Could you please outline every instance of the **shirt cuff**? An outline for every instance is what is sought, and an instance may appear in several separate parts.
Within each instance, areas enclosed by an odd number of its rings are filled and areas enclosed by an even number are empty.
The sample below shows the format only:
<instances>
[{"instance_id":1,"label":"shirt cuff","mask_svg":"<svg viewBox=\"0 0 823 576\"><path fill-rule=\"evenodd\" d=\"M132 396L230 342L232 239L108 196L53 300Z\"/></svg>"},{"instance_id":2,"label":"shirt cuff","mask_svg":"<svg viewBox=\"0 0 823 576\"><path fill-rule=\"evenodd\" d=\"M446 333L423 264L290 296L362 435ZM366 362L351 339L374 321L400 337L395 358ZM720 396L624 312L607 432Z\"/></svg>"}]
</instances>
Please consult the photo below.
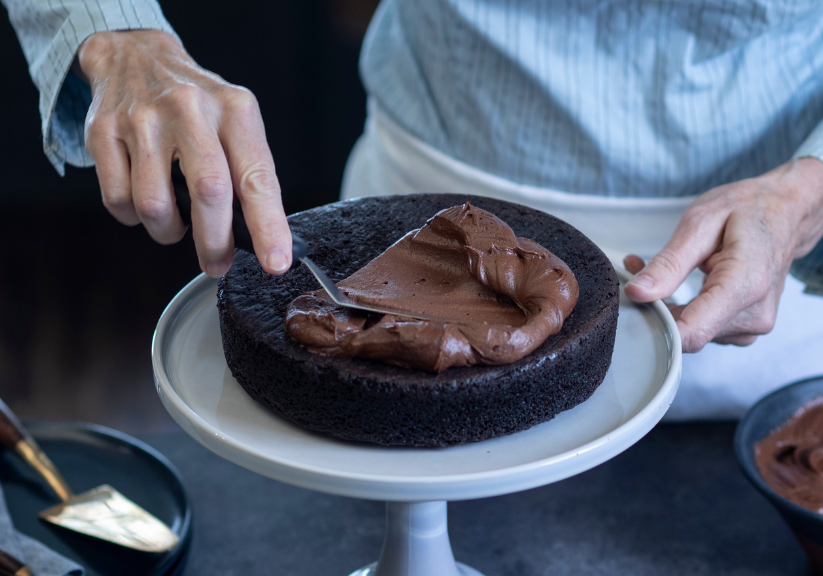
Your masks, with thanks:
<instances>
[{"instance_id":1,"label":"shirt cuff","mask_svg":"<svg viewBox=\"0 0 823 576\"><path fill-rule=\"evenodd\" d=\"M91 89L70 70L76 54L83 41L96 32L124 30L149 29L165 31L177 37L173 29L164 17L158 4L153 0L133 0L127 3L116 0L96 2L64 2L66 9L62 13L63 20L59 25L59 31L51 40L45 53L34 62L30 69L33 78L40 89L40 109L44 152L58 172L63 176L66 163L81 167L93 166L94 162L85 149L84 130L85 118L91 102Z\"/></svg>"},{"instance_id":2,"label":"shirt cuff","mask_svg":"<svg viewBox=\"0 0 823 576\"><path fill-rule=\"evenodd\" d=\"M823 242L821 240L809 254L802 258L794 261L789 272L798 279L806 284L805 292L823 297ZM823 161L823 121L816 127L793 155L793 159L804 157L813 157Z\"/></svg>"},{"instance_id":3,"label":"shirt cuff","mask_svg":"<svg viewBox=\"0 0 823 576\"><path fill-rule=\"evenodd\" d=\"M823 122L820 122L792 156L792 160L803 157L814 157L823 160Z\"/></svg>"}]
</instances>

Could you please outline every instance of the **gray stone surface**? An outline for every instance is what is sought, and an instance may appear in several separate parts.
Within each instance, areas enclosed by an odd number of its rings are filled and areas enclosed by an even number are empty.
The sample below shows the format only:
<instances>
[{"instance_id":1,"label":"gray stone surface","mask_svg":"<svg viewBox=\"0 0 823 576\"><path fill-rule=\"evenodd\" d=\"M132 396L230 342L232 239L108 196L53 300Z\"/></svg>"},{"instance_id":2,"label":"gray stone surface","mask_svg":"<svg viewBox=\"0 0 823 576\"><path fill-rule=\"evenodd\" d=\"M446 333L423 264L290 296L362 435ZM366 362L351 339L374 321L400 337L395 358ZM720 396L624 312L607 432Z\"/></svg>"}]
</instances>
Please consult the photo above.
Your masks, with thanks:
<instances>
[{"instance_id":1,"label":"gray stone surface","mask_svg":"<svg viewBox=\"0 0 823 576\"><path fill-rule=\"evenodd\" d=\"M777 513L740 473L732 449L733 424L660 425L627 452L592 470L559 483L511 495L449 504L449 530L456 558L489 576L631 575L636 576L752 576L756 575L805 576L812 574L803 552ZM382 541L384 510L382 503L325 495L266 479L221 459L181 433L142 437L170 458L182 472L194 506L194 539L186 575L257 576L343 576L377 559Z\"/></svg>"}]
</instances>

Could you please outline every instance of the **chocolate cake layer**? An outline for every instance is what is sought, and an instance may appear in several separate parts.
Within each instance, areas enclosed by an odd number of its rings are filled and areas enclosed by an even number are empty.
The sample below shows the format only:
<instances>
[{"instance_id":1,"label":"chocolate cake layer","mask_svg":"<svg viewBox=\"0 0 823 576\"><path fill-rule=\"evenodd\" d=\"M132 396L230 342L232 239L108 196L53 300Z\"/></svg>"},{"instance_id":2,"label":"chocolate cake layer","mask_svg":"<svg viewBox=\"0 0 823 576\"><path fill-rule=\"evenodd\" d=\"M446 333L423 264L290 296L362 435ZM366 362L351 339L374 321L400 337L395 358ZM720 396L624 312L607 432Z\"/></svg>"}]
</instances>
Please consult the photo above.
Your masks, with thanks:
<instances>
[{"instance_id":1,"label":"chocolate cake layer","mask_svg":"<svg viewBox=\"0 0 823 576\"><path fill-rule=\"evenodd\" d=\"M288 304L298 295L318 289L315 279L304 266L278 277L265 274L254 255L238 250L231 270L219 281L218 305L225 357L234 377L251 396L297 425L348 440L407 446L449 446L513 433L547 420L587 399L602 381L609 366L614 344L619 301L617 276L605 255L576 229L544 213L498 200L459 195L415 195L361 199L333 204L294 215L289 219L292 229L310 242L309 256L337 282L360 269L409 231L420 227L438 211L468 201L506 221L518 236L533 239L563 260L571 268L579 285L579 301L561 329L526 357L508 365L453 368L438 374L387 365L368 360L323 356L304 349L286 334L283 321Z\"/></svg>"}]
</instances>

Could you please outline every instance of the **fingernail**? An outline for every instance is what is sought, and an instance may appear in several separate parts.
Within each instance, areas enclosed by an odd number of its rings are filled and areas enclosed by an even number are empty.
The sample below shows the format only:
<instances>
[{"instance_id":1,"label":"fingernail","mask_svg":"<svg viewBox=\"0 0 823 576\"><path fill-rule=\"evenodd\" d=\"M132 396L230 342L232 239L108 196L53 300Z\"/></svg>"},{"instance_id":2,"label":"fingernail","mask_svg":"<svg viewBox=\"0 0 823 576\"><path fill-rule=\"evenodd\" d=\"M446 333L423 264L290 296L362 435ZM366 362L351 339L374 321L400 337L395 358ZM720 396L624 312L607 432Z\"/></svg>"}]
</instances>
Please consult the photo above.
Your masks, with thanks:
<instances>
[{"instance_id":1,"label":"fingernail","mask_svg":"<svg viewBox=\"0 0 823 576\"><path fill-rule=\"evenodd\" d=\"M284 272L288 269L289 263L286 253L280 248L275 248L267 255L266 262L268 268L278 273Z\"/></svg>"},{"instance_id":2,"label":"fingernail","mask_svg":"<svg viewBox=\"0 0 823 576\"><path fill-rule=\"evenodd\" d=\"M653 288L655 282L652 278L646 275L636 275L628 284L644 289L649 289Z\"/></svg>"}]
</instances>

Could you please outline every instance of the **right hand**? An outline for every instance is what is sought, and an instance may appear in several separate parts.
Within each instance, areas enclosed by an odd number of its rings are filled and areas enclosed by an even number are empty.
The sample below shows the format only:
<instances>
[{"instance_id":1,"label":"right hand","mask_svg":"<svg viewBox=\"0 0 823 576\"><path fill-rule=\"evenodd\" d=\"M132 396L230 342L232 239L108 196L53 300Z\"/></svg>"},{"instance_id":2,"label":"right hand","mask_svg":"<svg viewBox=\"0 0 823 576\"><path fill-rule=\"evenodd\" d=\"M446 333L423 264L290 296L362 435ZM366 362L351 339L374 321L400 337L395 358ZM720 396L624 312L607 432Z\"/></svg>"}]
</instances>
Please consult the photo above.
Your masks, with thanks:
<instances>
[{"instance_id":1,"label":"right hand","mask_svg":"<svg viewBox=\"0 0 823 576\"><path fill-rule=\"evenodd\" d=\"M92 88L93 100L85 122L86 149L95 161L105 207L117 220L129 226L142 223L153 239L162 244L176 243L187 231L176 209L170 175L172 162L178 159L192 197L192 229L201 269L210 276L219 277L231 267L234 243L231 230L233 191L238 195L260 264L272 275L287 271L291 263L291 236L281 200L280 188L257 101L249 90L225 82L222 78L199 67L172 35L161 31L139 30L95 33L83 43L78 53L78 66Z\"/></svg>"}]
</instances>

